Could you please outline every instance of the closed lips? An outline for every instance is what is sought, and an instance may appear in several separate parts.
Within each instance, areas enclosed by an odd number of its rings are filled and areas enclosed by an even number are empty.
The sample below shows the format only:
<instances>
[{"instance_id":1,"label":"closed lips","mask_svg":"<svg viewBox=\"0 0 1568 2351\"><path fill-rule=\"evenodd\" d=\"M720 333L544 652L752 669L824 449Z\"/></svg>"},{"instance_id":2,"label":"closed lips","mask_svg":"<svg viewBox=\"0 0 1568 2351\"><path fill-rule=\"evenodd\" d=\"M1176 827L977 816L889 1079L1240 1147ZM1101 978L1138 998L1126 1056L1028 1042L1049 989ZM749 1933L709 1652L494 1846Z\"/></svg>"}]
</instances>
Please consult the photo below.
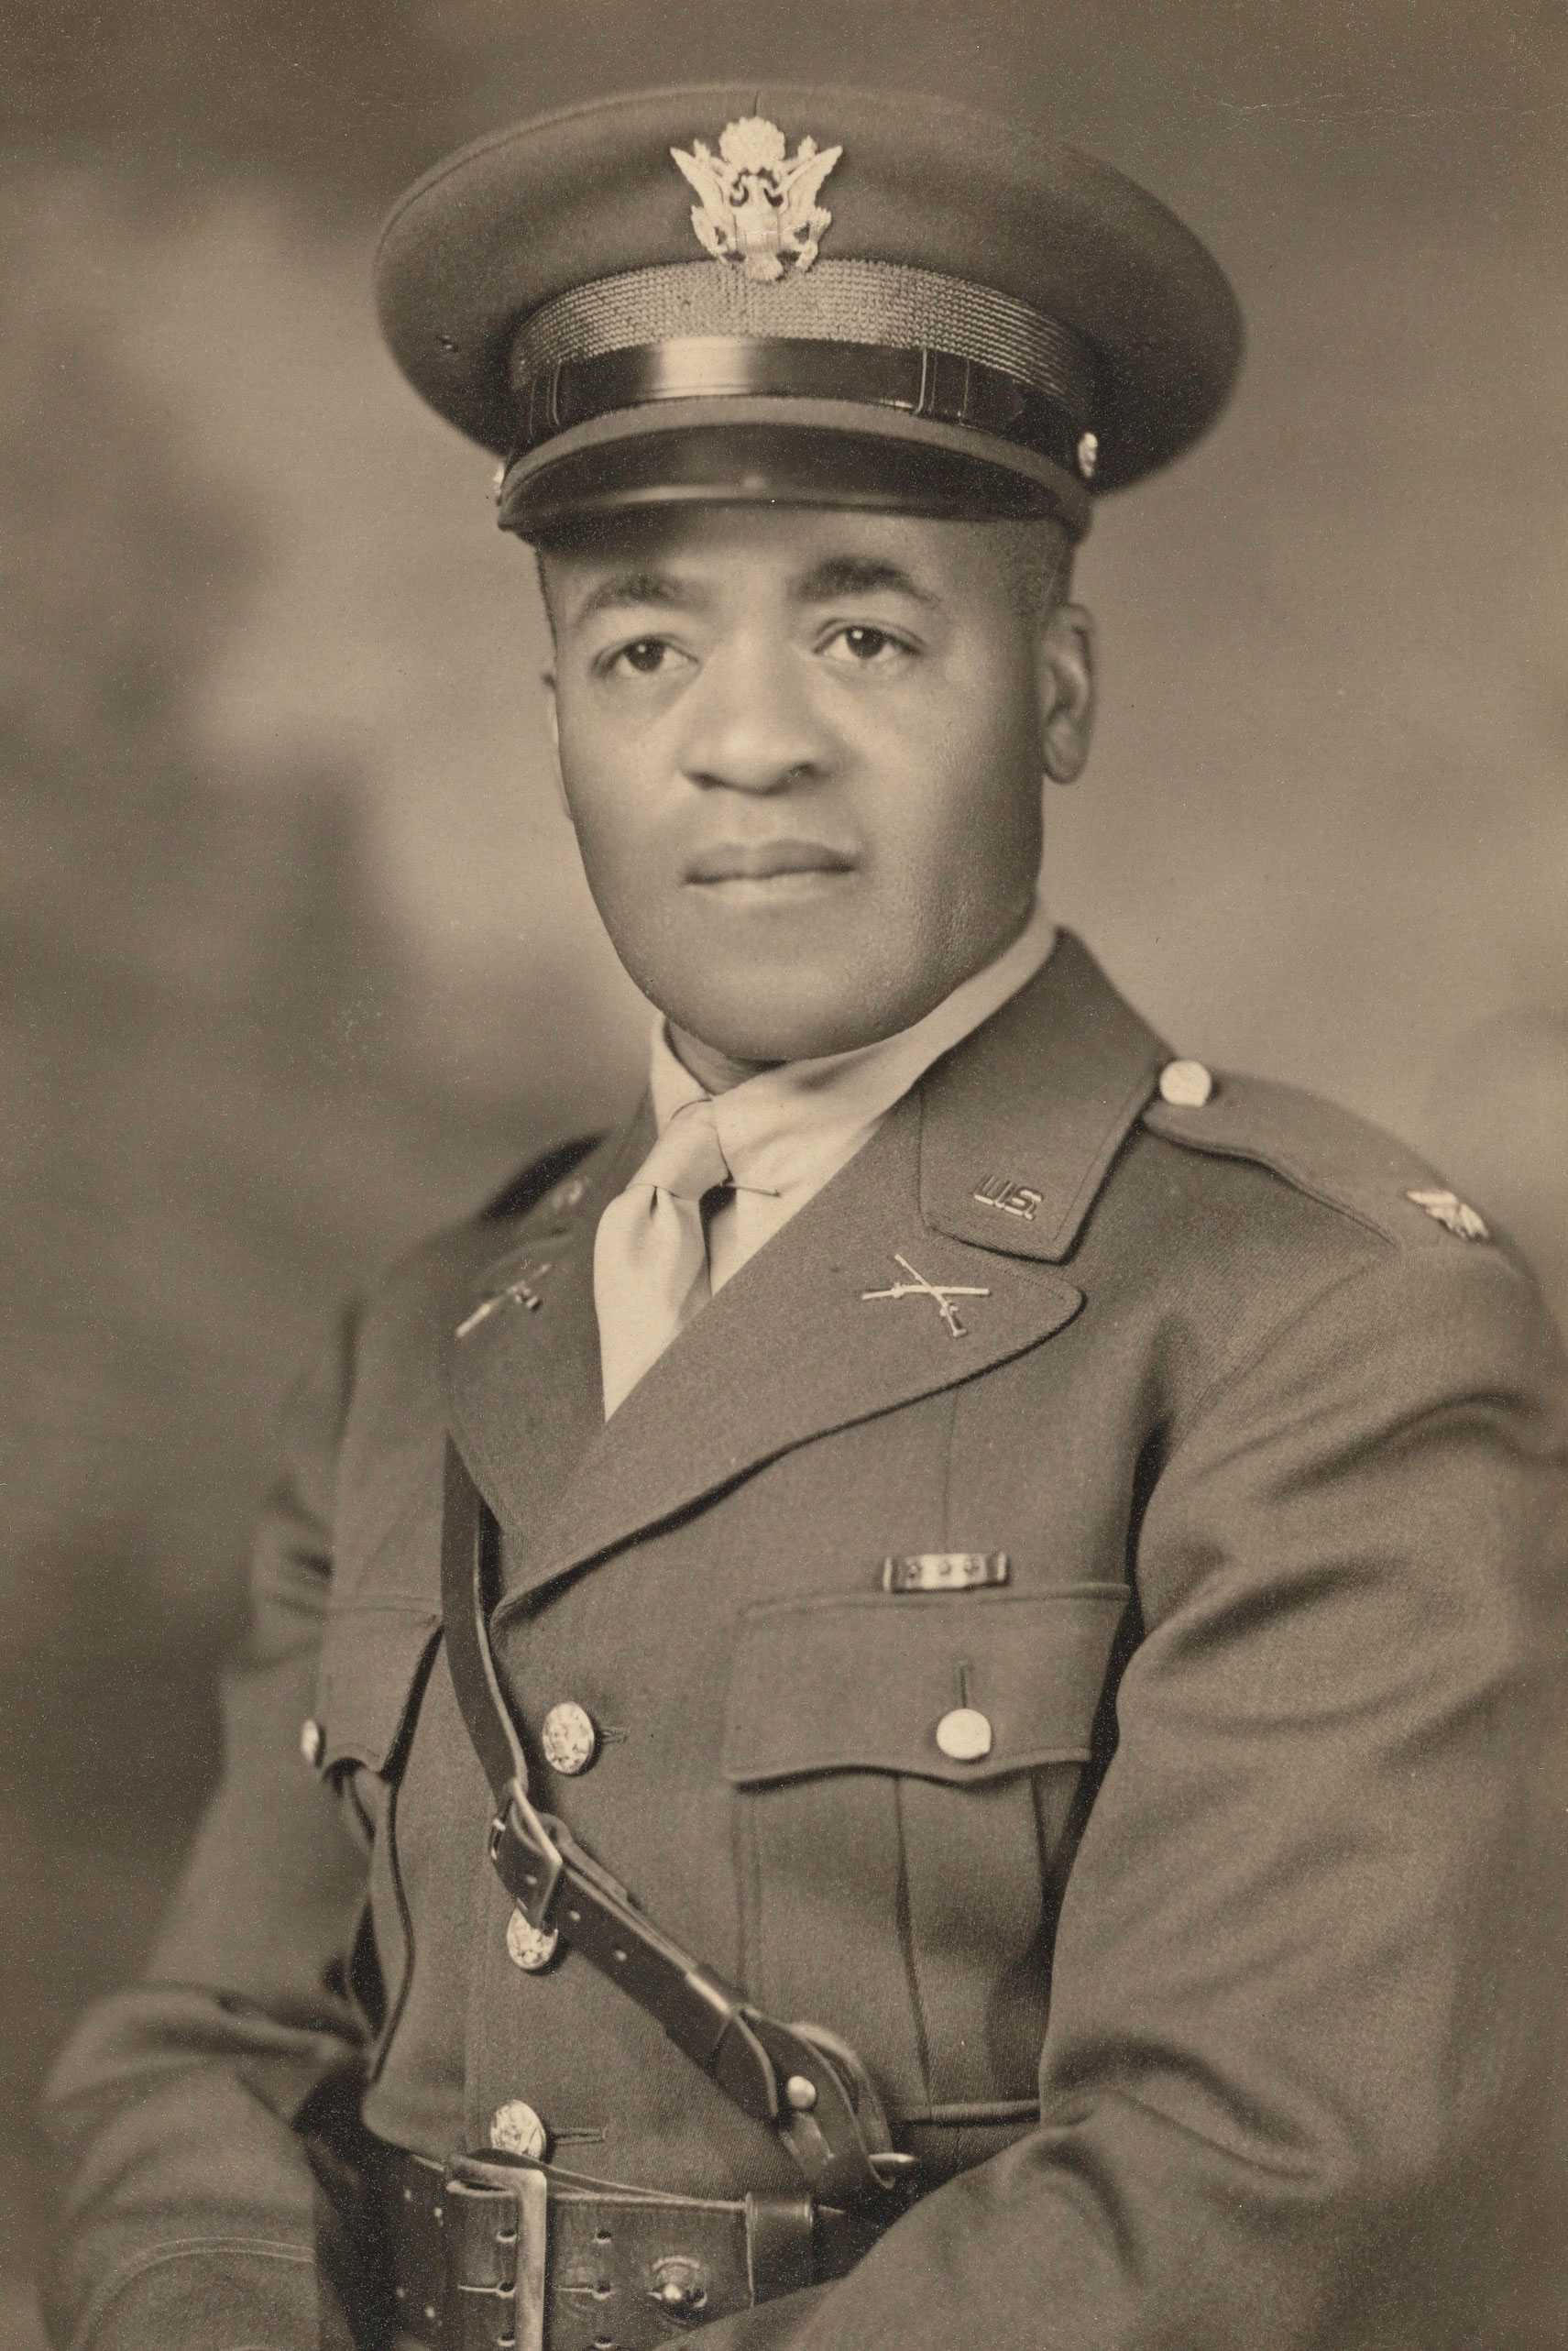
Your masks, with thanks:
<instances>
[{"instance_id":1,"label":"closed lips","mask_svg":"<svg viewBox=\"0 0 1568 2351\"><path fill-rule=\"evenodd\" d=\"M723 844L698 853L688 867L687 879L705 884L732 880L765 880L794 873L847 872L854 861L845 853L820 843L785 839L756 845Z\"/></svg>"}]
</instances>

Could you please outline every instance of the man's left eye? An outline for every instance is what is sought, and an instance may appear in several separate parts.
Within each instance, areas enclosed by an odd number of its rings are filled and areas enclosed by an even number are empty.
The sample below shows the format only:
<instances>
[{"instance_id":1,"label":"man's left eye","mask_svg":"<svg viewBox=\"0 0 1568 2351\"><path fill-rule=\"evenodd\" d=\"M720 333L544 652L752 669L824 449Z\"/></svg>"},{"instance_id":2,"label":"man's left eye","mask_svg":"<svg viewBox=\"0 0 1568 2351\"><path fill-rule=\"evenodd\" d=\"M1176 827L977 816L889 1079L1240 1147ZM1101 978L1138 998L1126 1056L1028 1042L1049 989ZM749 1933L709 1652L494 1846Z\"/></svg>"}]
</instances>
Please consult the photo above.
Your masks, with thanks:
<instances>
[{"instance_id":1,"label":"man's left eye","mask_svg":"<svg viewBox=\"0 0 1568 2351\"><path fill-rule=\"evenodd\" d=\"M829 657L849 665L886 665L893 660L912 651L905 642L884 630L869 624L850 624L835 630L825 642L823 651Z\"/></svg>"}]
</instances>

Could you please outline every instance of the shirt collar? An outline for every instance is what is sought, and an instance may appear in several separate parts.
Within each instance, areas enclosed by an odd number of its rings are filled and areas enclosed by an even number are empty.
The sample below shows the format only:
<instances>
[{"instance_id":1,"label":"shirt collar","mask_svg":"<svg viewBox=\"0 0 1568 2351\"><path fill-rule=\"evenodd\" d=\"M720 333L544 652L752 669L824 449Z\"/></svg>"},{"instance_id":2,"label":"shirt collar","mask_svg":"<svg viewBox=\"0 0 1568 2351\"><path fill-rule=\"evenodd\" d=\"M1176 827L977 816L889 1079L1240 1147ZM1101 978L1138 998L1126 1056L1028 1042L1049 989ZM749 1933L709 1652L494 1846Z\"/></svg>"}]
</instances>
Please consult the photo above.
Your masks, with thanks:
<instances>
[{"instance_id":1,"label":"shirt collar","mask_svg":"<svg viewBox=\"0 0 1568 2351\"><path fill-rule=\"evenodd\" d=\"M932 1065L1014 995L1046 963L1056 943L1057 928L1036 898L1025 927L1003 952L963 982L922 1018L892 1037L842 1053L785 1063L760 1072L714 1099L717 1134L738 1188L782 1195L812 1180L820 1163L845 1158ZM655 1123L661 1135L679 1109L706 1097L706 1090L676 1057L662 1015L653 1027L650 1083Z\"/></svg>"}]
</instances>

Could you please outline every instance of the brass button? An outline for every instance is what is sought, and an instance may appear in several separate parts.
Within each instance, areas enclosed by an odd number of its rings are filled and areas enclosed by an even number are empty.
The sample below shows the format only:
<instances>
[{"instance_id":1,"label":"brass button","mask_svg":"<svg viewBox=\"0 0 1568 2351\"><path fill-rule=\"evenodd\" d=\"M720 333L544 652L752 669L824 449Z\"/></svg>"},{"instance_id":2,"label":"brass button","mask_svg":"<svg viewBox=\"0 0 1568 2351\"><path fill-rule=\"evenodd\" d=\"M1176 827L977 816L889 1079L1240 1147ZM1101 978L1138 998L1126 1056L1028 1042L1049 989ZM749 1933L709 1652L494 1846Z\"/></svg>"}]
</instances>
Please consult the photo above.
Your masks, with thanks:
<instances>
[{"instance_id":1,"label":"brass button","mask_svg":"<svg viewBox=\"0 0 1568 2351\"><path fill-rule=\"evenodd\" d=\"M990 1753L993 1741L992 1723L984 1714L972 1708L961 1707L950 1710L938 1721L935 1734L938 1747L949 1760L967 1763L981 1760Z\"/></svg>"},{"instance_id":2,"label":"brass button","mask_svg":"<svg viewBox=\"0 0 1568 2351\"><path fill-rule=\"evenodd\" d=\"M521 2100L509 2100L497 2109L491 2119L489 2129L489 2142L495 2149L536 2161L543 2159L548 2145L548 2136L544 2124L532 2107Z\"/></svg>"},{"instance_id":3,"label":"brass button","mask_svg":"<svg viewBox=\"0 0 1568 2351\"><path fill-rule=\"evenodd\" d=\"M541 1728L541 1747L545 1761L553 1770L566 1775L576 1775L587 1770L594 1761L598 1746L598 1732L590 1715L576 1701L567 1700L555 1703L544 1716Z\"/></svg>"},{"instance_id":4,"label":"brass button","mask_svg":"<svg viewBox=\"0 0 1568 2351\"><path fill-rule=\"evenodd\" d=\"M527 1918L521 1907L514 1906L507 1923L505 1939L509 1957L516 1966L526 1972L540 1972L549 1965L558 1947L559 1937L555 1928L536 1928Z\"/></svg>"},{"instance_id":5,"label":"brass button","mask_svg":"<svg viewBox=\"0 0 1568 2351\"><path fill-rule=\"evenodd\" d=\"M324 1730L320 1721L311 1717L302 1724L299 1741L301 1753L307 1765L313 1769L319 1766L325 1744Z\"/></svg>"},{"instance_id":6,"label":"brass button","mask_svg":"<svg viewBox=\"0 0 1568 2351\"><path fill-rule=\"evenodd\" d=\"M1163 1101L1173 1106L1197 1108L1206 1104L1213 1092L1214 1081L1207 1068L1197 1060L1177 1060L1166 1065L1159 1076L1158 1090Z\"/></svg>"}]
</instances>

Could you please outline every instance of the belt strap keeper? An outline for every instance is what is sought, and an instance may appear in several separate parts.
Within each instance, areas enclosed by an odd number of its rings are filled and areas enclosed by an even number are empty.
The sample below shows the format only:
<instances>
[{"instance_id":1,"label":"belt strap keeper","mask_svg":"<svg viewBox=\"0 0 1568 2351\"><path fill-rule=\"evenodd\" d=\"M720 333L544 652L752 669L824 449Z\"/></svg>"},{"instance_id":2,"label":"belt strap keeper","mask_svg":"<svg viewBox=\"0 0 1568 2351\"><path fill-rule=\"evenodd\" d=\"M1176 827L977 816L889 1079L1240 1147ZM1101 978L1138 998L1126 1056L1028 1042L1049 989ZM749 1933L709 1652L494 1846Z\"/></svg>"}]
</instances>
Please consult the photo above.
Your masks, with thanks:
<instances>
[{"instance_id":1,"label":"belt strap keeper","mask_svg":"<svg viewBox=\"0 0 1568 2351\"><path fill-rule=\"evenodd\" d=\"M748 2264L752 2301L760 2303L812 2285L816 2277L814 2209L810 2197L752 2193L745 2198L745 2224Z\"/></svg>"}]
</instances>

